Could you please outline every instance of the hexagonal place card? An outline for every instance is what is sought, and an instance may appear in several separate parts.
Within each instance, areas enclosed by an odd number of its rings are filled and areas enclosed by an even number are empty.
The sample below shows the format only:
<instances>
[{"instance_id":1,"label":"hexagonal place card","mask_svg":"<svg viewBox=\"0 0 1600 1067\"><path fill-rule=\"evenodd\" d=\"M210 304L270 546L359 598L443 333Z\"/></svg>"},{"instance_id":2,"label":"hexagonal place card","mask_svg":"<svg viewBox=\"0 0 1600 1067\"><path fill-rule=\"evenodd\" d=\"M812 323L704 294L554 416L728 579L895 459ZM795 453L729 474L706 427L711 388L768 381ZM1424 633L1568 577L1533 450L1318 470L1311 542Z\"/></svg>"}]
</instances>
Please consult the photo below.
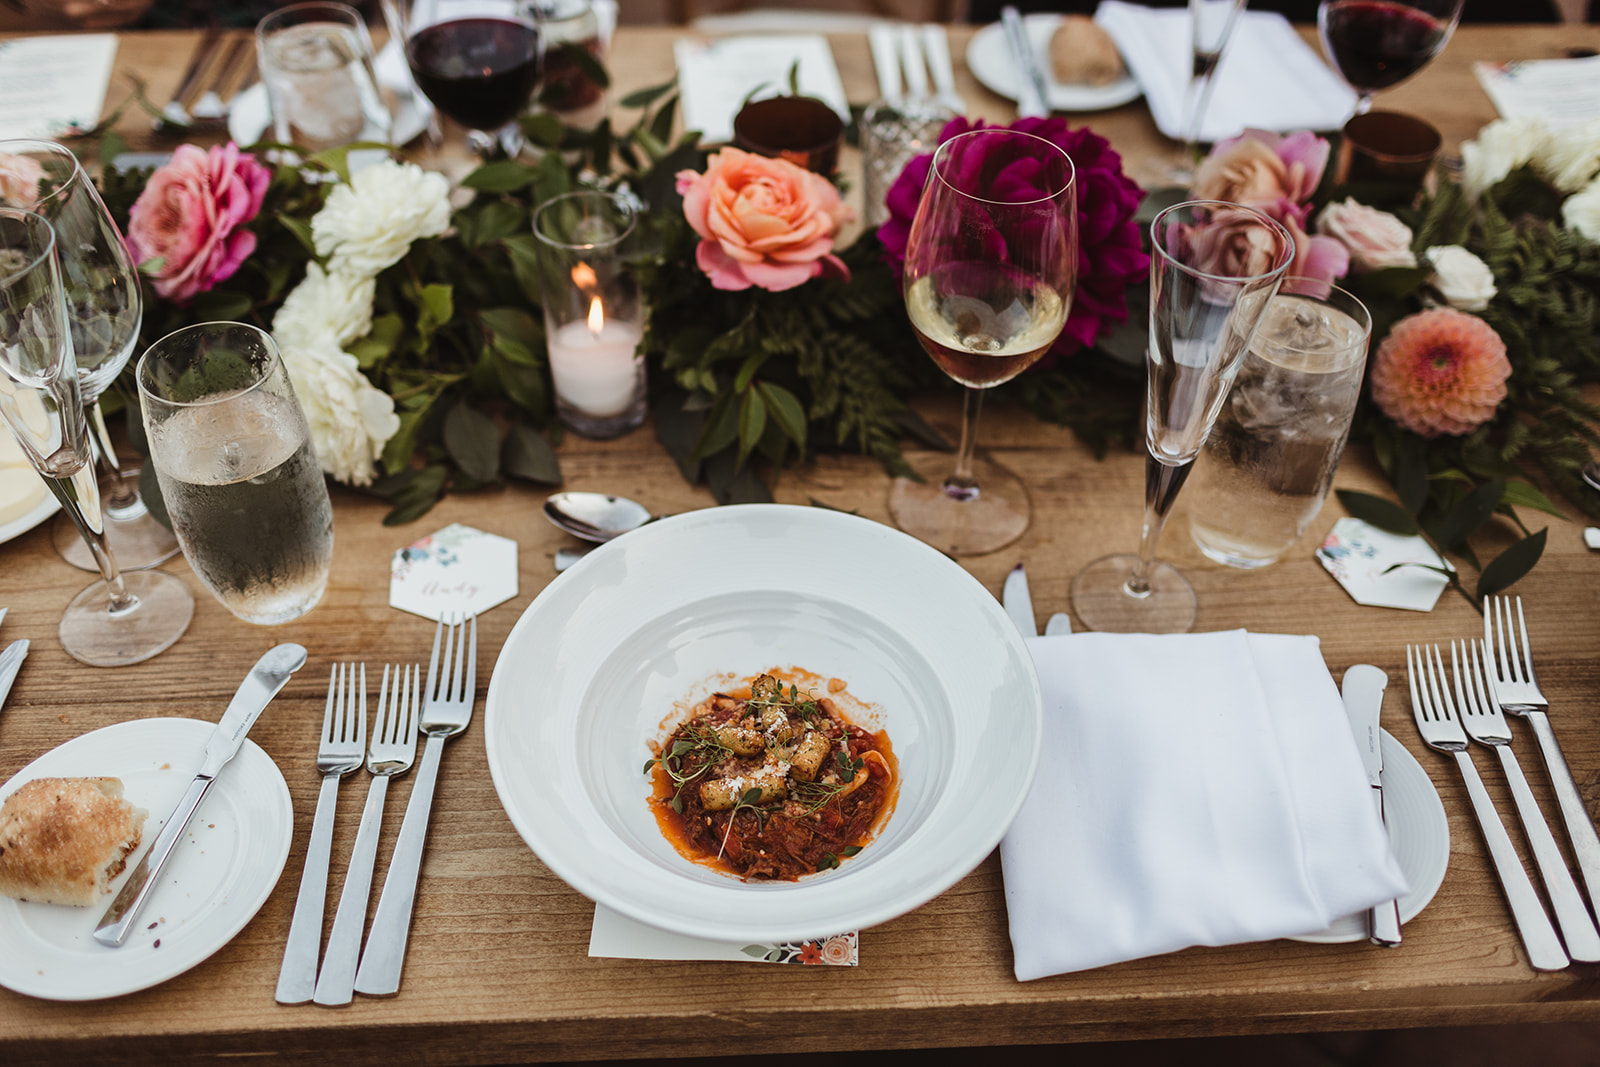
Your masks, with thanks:
<instances>
[{"instance_id":1,"label":"hexagonal place card","mask_svg":"<svg viewBox=\"0 0 1600 1067\"><path fill-rule=\"evenodd\" d=\"M391 566L390 597L391 606L437 621L442 615L457 612L480 614L518 595L517 544L512 540L459 524L453 524L394 553Z\"/></svg>"}]
</instances>

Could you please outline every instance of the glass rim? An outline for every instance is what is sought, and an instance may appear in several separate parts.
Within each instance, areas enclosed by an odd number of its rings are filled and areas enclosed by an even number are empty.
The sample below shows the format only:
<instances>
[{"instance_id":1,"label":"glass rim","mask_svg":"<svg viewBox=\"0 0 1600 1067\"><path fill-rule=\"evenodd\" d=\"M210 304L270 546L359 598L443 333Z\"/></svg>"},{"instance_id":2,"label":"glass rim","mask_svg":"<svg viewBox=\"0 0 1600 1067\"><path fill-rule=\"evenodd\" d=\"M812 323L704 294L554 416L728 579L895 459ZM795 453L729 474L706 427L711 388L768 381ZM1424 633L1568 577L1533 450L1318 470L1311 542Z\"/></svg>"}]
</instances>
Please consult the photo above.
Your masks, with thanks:
<instances>
[{"instance_id":1,"label":"glass rim","mask_svg":"<svg viewBox=\"0 0 1600 1067\"><path fill-rule=\"evenodd\" d=\"M1246 285L1285 277L1297 254L1292 234L1283 224L1257 209L1235 202L1202 199L1184 201L1165 208L1152 219L1149 229L1152 251L1174 268L1195 278L1219 282ZM1281 264L1264 273L1244 276L1216 274L1195 268L1175 259L1157 236L1164 219L1171 213L1200 206L1222 208L1243 211L1255 216L1281 235L1288 254Z\"/></svg>"},{"instance_id":2,"label":"glass rim","mask_svg":"<svg viewBox=\"0 0 1600 1067\"><path fill-rule=\"evenodd\" d=\"M0 217L14 217L31 229L42 227L46 240L36 255L25 264L13 270L0 270L0 287L8 287L17 279L32 272L55 255L57 247L57 237L54 225L41 213L28 209L0 205Z\"/></svg>"},{"instance_id":3,"label":"glass rim","mask_svg":"<svg viewBox=\"0 0 1600 1067\"><path fill-rule=\"evenodd\" d=\"M618 193L599 190L576 190L549 198L538 205L534 210L531 221L531 227L536 238L552 249L574 252L590 252L614 248L632 234L637 225L638 213L632 205ZM538 222L548 208L552 208L564 202L574 202L579 200L601 201L609 203L625 215L627 224L612 238L602 241L579 243L561 241L542 233Z\"/></svg>"},{"instance_id":4,"label":"glass rim","mask_svg":"<svg viewBox=\"0 0 1600 1067\"><path fill-rule=\"evenodd\" d=\"M147 397L154 402L173 408L186 409L198 409L221 403L230 402L260 389L270 377L274 369L283 365L280 350L275 340L269 332L251 324L225 320L215 320L184 326L170 332L150 344L141 355L135 369L136 385L141 399ZM199 332L217 326L250 331L263 339L269 358L259 376L246 387L226 393L189 401L176 400L160 395L146 384L152 354L160 347L180 335Z\"/></svg>"},{"instance_id":5,"label":"glass rim","mask_svg":"<svg viewBox=\"0 0 1600 1067\"><path fill-rule=\"evenodd\" d=\"M17 155L35 152L71 160L73 171L71 177L49 193L36 199L35 203L41 205L57 200L63 191L71 185L81 183L92 185L88 180L88 176L76 154L60 143L40 138L13 138L0 141L0 155L7 154ZM29 146L18 151L15 146Z\"/></svg>"},{"instance_id":6,"label":"glass rim","mask_svg":"<svg viewBox=\"0 0 1600 1067\"><path fill-rule=\"evenodd\" d=\"M1003 207L1024 207L1054 200L1069 190L1075 191L1076 181L1076 168L1074 162L1066 151L1047 139L1033 134L1004 127L986 127L959 134L940 143L935 149L929 173L952 192L977 202ZM946 148L960 141L995 134L1003 134L1035 141L1046 146L1065 160L1067 168L1066 182L1058 188L1034 199L1011 201L990 199L959 188L941 173L941 161L947 157Z\"/></svg>"},{"instance_id":7,"label":"glass rim","mask_svg":"<svg viewBox=\"0 0 1600 1067\"><path fill-rule=\"evenodd\" d=\"M284 24L300 24L292 18L316 10L348 17L350 24L365 29L366 23L360 12L353 6L340 0L303 0L276 8L261 18L256 27L256 37L261 39Z\"/></svg>"}]
</instances>

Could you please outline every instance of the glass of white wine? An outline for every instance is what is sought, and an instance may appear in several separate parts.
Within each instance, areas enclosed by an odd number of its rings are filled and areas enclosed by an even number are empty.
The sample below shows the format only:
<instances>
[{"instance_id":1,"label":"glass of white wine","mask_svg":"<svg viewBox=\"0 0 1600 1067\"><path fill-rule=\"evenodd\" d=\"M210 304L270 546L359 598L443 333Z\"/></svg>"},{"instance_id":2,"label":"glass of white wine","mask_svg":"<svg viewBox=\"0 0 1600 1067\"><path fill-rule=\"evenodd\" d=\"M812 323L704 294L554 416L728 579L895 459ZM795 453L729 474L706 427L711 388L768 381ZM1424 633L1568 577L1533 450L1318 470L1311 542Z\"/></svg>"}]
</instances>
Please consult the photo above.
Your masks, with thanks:
<instances>
[{"instance_id":1,"label":"glass of white wine","mask_svg":"<svg viewBox=\"0 0 1600 1067\"><path fill-rule=\"evenodd\" d=\"M120 572L106 543L105 528L80 389L55 230L42 215L14 208L0 208L0 416L90 549L102 577L71 600L57 629L65 652L93 666L119 666L139 662L167 648L183 634L192 618L194 600L183 580L160 571Z\"/></svg>"},{"instance_id":2,"label":"glass of white wine","mask_svg":"<svg viewBox=\"0 0 1600 1067\"><path fill-rule=\"evenodd\" d=\"M953 471L944 457L934 454L910 461L919 478L897 477L890 490L889 508L897 527L953 556L974 555L995 551L1020 537L1032 519L1027 489L1014 473L975 453L976 430L984 390L1012 379L1037 361L1054 343L1067 318L1075 292L1078 249L1075 169L1066 152L1043 138L1005 129L982 129L951 138L937 149L910 233L903 277L908 316L919 341L940 369L966 388L960 444Z\"/></svg>"}]
</instances>

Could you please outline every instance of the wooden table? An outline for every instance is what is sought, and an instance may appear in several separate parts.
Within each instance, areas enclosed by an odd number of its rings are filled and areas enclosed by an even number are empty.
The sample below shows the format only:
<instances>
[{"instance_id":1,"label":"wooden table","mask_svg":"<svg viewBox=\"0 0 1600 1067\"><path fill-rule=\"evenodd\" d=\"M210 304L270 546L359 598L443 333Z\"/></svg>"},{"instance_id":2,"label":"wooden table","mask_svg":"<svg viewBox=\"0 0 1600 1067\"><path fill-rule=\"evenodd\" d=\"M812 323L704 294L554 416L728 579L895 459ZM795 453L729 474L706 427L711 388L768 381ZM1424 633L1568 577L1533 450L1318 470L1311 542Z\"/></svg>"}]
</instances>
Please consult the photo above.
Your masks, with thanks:
<instances>
[{"instance_id":1,"label":"wooden table","mask_svg":"<svg viewBox=\"0 0 1600 1067\"><path fill-rule=\"evenodd\" d=\"M1162 553L1188 573L1200 597L1197 631L1237 627L1318 635L1335 678L1354 662L1373 662L1391 674L1384 720L1432 774L1451 818L1452 862L1442 888L1393 952L1363 944L1316 946L1284 941L1191 951L1023 984L1013 979L999 864L994 856L936 901L862 935L861 966L848 970L588 959L591 904L545 869L512 830L488 777L481 720L446 749L401 996L333 1010L275 1005L273 993L316 797L314 747L329 662L423 655L432 625L386 606L390 552L450 522L465 522L519 541L521 595L482 618L480 689L517 615L552 577L552 554L569 541L539 516L540 493L514 487L453 496L409 528L382 527L383 504L336 489L336 553L324 602L305 619L268 631L238 622L201 590L181 561L167 566L195 588L197 608L191 631L172 649L146 664L113 671L84 668L60 651L54 627L65 602L88 578L57 559L43 527L0 547L0 603L10 608L3 637L32 637L34 650L0 719L0 781L39 754L87 731L131 718L175 715L214 719L242 673L273 642L299 641L313 660L252 732L288 778L297 814L295 843L279 885L253 922L208 961L155 989L92 1005L48 1002L0 991L0 1062L150 1061L303 1054L355 1063L522 1061L1022 1043L1502 1022L1600 1020L1600 967L1537 975L1524 962L1453 765L1420 745L1403 695L1404 643L1474 635L1479 616L1452 593L1429 615L1356 607L1310 557L1340 511L1331 503L1287 561L1253 574L1209 565L1189 543L1181 515L1172 523ZM993 591L1017 560L1027 561L1039 618L1066 608L1069 578L1096 556L1136 544L1143 464L1126 453L1099 462L1069 433L999 403L989 406L982 441L1032 487L1036 520L1018 545L965 563ZM1600 663L1600 557L1590 557L1576 522L1553 522L1546 559L1516 589L1526 598L1540 676L1590 810L1600 812ZM1465 28L1435 65L1383 100L1430 116L1454 146L1493 114L1469 72L1471 59L1555 56L1574 45L1600 46L1600 29ZM623 492L665 513L711 505L708 494L685 484L647 430L607 444L568 439L561 452L568 488ZM825 457L782 476L777 499L802 504L811 498L885 522L886 476L866 459ZM185 35L125 37L118 70L144 72L153 98L166 99L193 41ZM624 30L613 63L624 87L661 81L670 73L669 30ZM1139 104L1090 119L1131 157L1159 143ZM833 44L852 99L866 99L874 85L864 40L839 37ZM332 883L338 885L365 789L349 783L342 789ZM1338 484L1382 492L1369 456L1353 449ZM378 863L386 864L411 776L394 787ZM957 54L962 87L981 114L1004 118L1006 104L971 83ZM930 401L920 410L949 431L960 418L954 405ZM1477 759L1504 811L1511 809L1495 760ZM136 141L144 121L130 117L122 124ZM1553 813L1541 771L1534 786ZM1518 727L1527 765L1533 747Z\"/></svg>"}]
</instances>

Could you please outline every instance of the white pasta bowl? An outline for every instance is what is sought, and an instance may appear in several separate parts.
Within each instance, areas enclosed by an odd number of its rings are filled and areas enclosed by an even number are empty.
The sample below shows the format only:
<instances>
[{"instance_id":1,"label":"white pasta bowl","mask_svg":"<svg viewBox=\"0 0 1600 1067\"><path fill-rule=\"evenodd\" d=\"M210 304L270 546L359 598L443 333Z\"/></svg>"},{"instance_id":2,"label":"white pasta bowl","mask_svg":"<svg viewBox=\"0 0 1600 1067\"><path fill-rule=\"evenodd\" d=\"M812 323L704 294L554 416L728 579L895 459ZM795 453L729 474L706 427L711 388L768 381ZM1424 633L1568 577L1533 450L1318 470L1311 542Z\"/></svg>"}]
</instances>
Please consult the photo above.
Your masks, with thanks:
<instances>
[{"instance_id":1,"label":"white pasta bowl","mask_svg":"<svg viewBox=\"0 0 1600 1067\"><path fill-rule=\"evenodd\" d=\"M1040 690L1026 646L993 597L959 565L917 540L876 522L825 509L748 504L693 512L656 522L600 547L550 584L525 611L502 648L486 697L485 736L492 779L511 821L541 861L576 890L628 917L680 934L726 941L779 942L869 927L904 914L942 893L976 867L999 842L1027 794L1037 767L1042 723ZM663 835L650 806L649 745L721 676L750 677L772 667L793 667L846 681L850 695L875 707L874 721L858 724L887 732L899 764L898 797L892 814L869 845L838 868L790 882L746 882L683 858Z\"/></svg>"}]
</instances>

